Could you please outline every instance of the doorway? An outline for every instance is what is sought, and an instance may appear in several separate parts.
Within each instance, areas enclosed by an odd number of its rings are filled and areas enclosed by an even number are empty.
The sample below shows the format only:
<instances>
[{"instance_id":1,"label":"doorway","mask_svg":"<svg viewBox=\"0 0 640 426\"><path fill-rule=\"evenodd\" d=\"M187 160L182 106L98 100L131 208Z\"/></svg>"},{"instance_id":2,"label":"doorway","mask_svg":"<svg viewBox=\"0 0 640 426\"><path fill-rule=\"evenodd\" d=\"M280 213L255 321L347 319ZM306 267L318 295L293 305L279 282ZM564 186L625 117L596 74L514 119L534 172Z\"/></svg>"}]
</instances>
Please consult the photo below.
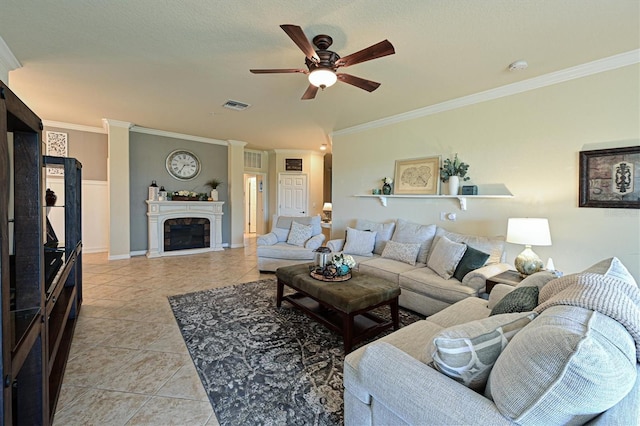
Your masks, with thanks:
<instances>
[{"instance_id":1,"label":"doorway","mask_svg":"<svg viewBox=\"0 0 640 426\"><path fill-rule=\"evenodd\" d=\"M264 194L266 187L264 183L265 179L264 174L244 174L244 199L245 207L244 230L245 234L265 234L264 225L265 221L264 216L265 209L264 202L265 199Z\"/></svg>"}]
</instances>

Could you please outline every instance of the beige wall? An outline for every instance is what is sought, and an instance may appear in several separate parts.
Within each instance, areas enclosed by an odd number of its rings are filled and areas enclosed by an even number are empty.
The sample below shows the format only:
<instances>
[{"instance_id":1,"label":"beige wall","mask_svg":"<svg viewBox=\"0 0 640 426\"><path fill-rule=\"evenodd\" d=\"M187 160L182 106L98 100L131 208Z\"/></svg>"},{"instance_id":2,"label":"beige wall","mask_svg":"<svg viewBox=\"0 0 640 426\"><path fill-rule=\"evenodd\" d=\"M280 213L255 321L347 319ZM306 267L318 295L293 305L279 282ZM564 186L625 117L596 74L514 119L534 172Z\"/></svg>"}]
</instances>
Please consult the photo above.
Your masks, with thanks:
<instances>
[{"instance_id":1,"label":"beige wall","mask_svg":"<svg viewBox=\"0 0 640 426\"><path fill-rule=\"evenodd\" d=\"M640 283L640 209L578 208L578 152L584 150L636 145L640 144L639 66L635 65L503 98L357 133L333 136L333 237L343 235L344 228L360 217L383 221L400 217L424 224L435 223L453 231L486 235L505 235L508 217L548 217L554 245L548 247L533 247L542 259L553 258L556 268L567 273L578 271L606 257L618 256ZM468 211L460 211L458 202L451 199L390 199L387 208L374 198L355 198L353 194L364 194L381 185L380 178L394 175L395 160L436 155L447 156L457 152L469 166L470 184L504 183L515 196L510 199L468 199ZM523 247L507 244L507 258L511 263ZM440 212L456 212L457 222L439 221Z\"/></svg>"},{"instance_id":2,"label":"beige wall","mask_svg":"<svg viewBox=\"0 0 640 426\"><path fill-rule=\"evenodd\" d=\"M107 166L108 144L108 137L106 133L100 133L54 127L44 126L43 137L46 141L46 131L52 131L66 133L68 134L68 157L76 158L83 164L82 175L83 180L107 181Z\"/></svg>"}]
</instances>

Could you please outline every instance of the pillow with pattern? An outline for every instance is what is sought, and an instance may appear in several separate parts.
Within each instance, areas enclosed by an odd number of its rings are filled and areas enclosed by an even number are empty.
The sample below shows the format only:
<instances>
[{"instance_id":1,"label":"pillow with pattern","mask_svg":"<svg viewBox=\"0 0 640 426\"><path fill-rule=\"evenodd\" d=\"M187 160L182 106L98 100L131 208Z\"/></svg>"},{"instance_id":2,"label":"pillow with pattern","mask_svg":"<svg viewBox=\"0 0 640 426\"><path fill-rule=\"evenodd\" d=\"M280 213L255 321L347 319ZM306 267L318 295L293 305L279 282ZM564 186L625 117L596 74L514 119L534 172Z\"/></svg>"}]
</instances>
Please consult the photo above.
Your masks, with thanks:
<instances>
[{"instance_id":1,"label":"pillow with pattern","mask_svg":"<svg viewBox=\"0 0 640 426\"><path fill-rule=\"evenodd\" d=\"M291 229L288 236L287 243L293 245L300 246L304 246L305 242L312 236L312 225L304 225L294 221L291 224Z\"/></svg>"},{"instance_id":2,"label":"pillow with pattern","mask_svg":"<svg viewBox=\"0 0 640 426\"><path fill-rule=\"evenodd\" d=\"M382 258L386 258L406 263L410 265L415 265L421 247L421 243L401 243L390 240L387 242L381 255Z\"/></svg>"},{"instance_id":3,"label":"pillow with pattern","mask_svg":"<svg viewBox=\"0 0 640 426\"><path fill-rule=\"evenodd\" d=\"M513 337L536 317L536 313L532 312L507 314L490 317L451 327L441 331L434 338L428 349L433 361L435 369L470 388L478 392L482 392L486 385L492 368L499 356Z\"/></svg>"},{"instance_id":4,"label":"pillow with pattern","mask_svg":"<svg viewBox=\"0 0 640 426\"><path fill-rule=\"evenodd\" d=\"M507 313L526 312L534 310L538 304L539 288L536 286L529 286L525 287L518 287L509 293L495 305L490 314L490 316Z\"/></svg>"}]
</instances>

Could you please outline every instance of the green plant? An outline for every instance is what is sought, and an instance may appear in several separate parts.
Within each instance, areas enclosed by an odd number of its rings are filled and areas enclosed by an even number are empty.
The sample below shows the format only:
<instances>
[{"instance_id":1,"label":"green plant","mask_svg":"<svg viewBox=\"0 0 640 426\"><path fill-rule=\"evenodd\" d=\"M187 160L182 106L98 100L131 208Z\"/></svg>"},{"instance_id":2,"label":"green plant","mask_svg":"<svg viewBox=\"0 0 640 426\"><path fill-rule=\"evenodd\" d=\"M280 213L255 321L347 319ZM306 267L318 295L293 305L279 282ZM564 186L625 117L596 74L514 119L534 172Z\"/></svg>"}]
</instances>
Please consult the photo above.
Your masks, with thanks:
<instances>
[{"instance_id":1,"label":"green plant","mask_svg":"<svg viewBox=\"0 0 640 426\"><path fill-rule=\"evenodd\" d=\"M459 160L456 152L453 161L448 158L444 160L443 165L440 169L440 178L442 182L447 182L451 176L458 176L464 181L470 180L470 177L466 176L468 171L469 165Z\"/></svg>"},{"instance_id":2,"label":"green plant","mask_svg":"<svg viewBox=\"0 0 640 426\"><path fill-rule=\"evenodd\" d=\"M223 183L219 180L214 178L206 182L205 185L209 187L213 190L217 189L217 187Z\"/></svg>"}]
</instances>

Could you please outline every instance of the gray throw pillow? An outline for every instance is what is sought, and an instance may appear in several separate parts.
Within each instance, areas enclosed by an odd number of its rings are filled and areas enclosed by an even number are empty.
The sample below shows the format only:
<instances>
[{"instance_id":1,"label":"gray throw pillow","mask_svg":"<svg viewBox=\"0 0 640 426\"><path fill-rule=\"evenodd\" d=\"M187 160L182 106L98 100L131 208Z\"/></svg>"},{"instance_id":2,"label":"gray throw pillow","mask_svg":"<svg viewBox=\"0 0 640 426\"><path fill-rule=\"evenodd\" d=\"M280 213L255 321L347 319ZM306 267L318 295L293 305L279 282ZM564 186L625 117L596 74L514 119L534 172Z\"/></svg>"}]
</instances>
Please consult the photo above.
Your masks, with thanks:
<instances>
[{"instance_id":1,"label":"gray throw pillow","mask_svg":"<svg viewBox=\"0 0 640 426\"><path fill-rule=\"evenodd\" d=\"M504 298L497 303L491 312L490 316L507 313L522 312L526 312L534 310L538 304L538 300L539 290L537 286L531 286L527 287L522 287L516 288L505 296Z\"/></svg>"},{"instance_id":2,"label":"gray throw pillow","mask_svg":"<svg viewBox=\"0 0 640 426\"><path fill-rule=\"evenodd\" d=\"M466 244L453 242L443 236L438 239L435 243L431 255L428 260L427 266L439 275L446 280L452 277L456 268L463 256L467 248Z\"/></svg>"},{"instance_id":3,"label":"gray throw pillow","mask_svg":"<svg viewBox=\"0 0 640 426\"><path fill-rule=\"evenodd\" d=\"M343 253L347 254L365 256L372 256L376 239L377 232L363 231L348 227L346 231L346 241L343 249Z\"/></svg>"}]
</instances>

